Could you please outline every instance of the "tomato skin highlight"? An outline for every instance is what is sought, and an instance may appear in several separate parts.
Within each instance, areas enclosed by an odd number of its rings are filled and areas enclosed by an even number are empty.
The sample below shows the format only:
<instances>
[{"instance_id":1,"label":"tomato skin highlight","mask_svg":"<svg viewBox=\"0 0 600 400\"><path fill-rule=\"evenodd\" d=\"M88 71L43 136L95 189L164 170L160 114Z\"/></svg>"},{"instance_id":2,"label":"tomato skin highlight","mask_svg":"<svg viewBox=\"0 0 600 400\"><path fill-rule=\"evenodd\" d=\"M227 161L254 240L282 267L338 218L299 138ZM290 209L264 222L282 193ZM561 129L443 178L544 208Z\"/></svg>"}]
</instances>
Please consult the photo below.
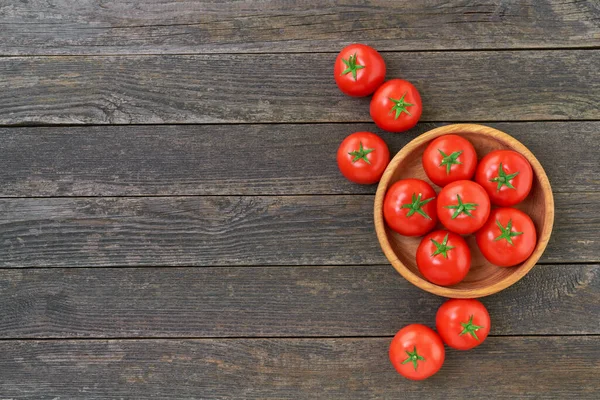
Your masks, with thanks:
<instances>
[{"instance_id":1,"label":"tomato skin highlight","mask_svg":"<svg viewBox=\"0 0 600 400\"><path fill-rule=\"evenodd\" d=\"M375 134L370 132L355 132L344 139L340 145L337 152L337 160L338 166L342 174L350 181L361 184L373 184L378 182L390 161L390 157L389 150L385 141Z\"/></svg>"},{"instance_id":2,"label":"tomato skin highlight","mask_svg":"<svg viewBox=\"0 0 600 400\"><path fill-rule=\"evenodd\" d=\"M531 166L527 159L516 151L508 150L497 150L489 153L483 157L479 164L476 172L475 179L487 192L490 198L492 204L505 207L516 205L525 199L531 190L533 178L533 171ZM499 169L501 164L502 170Z\"/></svg>"},{"instance_id":3,"label":"tomato skin highlight","mask_svg":"<svg viewBox=\"0 0 600 400\"><path fill-rule=\"evenodd\" d=\"M464 180L453 182L445 186L438 195L437 209L438 217L444 226L450 231L464 235L474 233L484 225L488 218L490 211L490 202L486 191L478 184L472 181Z\"/></svg>"},{"instance_id":4,"label":"tomato skin highlight","mask_svg":"<svg viewBox=\"0 0 600 400\"><path fill-rule=\"evenodd\" d=\"M433 229L437 223L436 200L436 194L432 187L425 181L418 179L404 179L393 184L388 190L384 199L383 212L385 221L390 228L402 235L409 236L420 236L425 234ZM417 204L421 202L420 213L413 210L406 205ZM429 218L423 217L424 212Z\"/></svg>"},{"instance_id":5,"label":"tomato skin highlight","mask_svg":"<svg viewBox=\"0 0 600 400\"><path fill-rule=\"evenodd\" d=\"M420 95L418 91L410 82L399 79L393 79L386 82L379 87L373 96L370 105L370 114L373 120L378 127L384 130L392 132L402 132L411 129L416 125L422 114L422 104Z\"/></svg>"},{"instance_id":6,"label":"tomato skin highlight","mask_svg":"<svg viewBox=\"0 0 600 400\"><path fill-rule=\"evenodd\" d=\"M476 241L479 248L486 259L493 264L502 267L509 267L517 265L526 260L533 252L537 243L537 235L534 223L528 215L521 211L514 208L499 208L493 210L484 226L476 233ZM510 237L510 241L506 238L502 238L503 234Z\"/></svg>"},{"instance_id":7,"label":"tomato skin highlight","mask_svg":"<svg viewBox=\"0 0 600 400\"><path fill-rule=\"evenodd\" d=\"M363 97L372 94L384 81L386 73L386 65L381 55L372 47L362 44L352 44L343 48L336 58L334 66L334 77L337 85L340 90L347 95L355 97Z\"/></svg>"},{"instance_id":8,"label":"tomato skin highlight","mask_svg":"<svg viewBox=\"0 0 600 400\"><path fill-rule=\"evenodd\" d=\"M390 361L398 373L407 378L413 380L423 380L433 375L440 369L444 362L445 358L445 350L442 340L438 334L428 327L420 324L411 324L398 331L391 343L389 351ZM411 354L414 354L414 363L411 359Z\"/></svg>"},{"instance_id":9,"label":"tomato skin highlight","mask_svg":"<svg viewBox=\"0 0 600 400\"><path fill-rule=\"evenodd\" d=\"M471 265L471 252L465 240L459 235L455 233L443 230L437 230L429 234L423 238L417 250L416 257L417 265L421 273L428 281L441 286L448 286L456 284L463 280L468 273Z\"/></svg>"},{"instance_id":10,"label":"tomato skin highlight","mask_svg":"<svg viewBox=\"0 0 600 400\"><path fill-rule=\"evenodd\" d=\"M477 164L477 154L472 144L466 139L460 136L451 134L441 136L435 139L429 144L424 152L422 160L423 167L429 179L438 186L443 187L452 182L459 180L470 180L473 176L475 172Z\"/></svg>"},{"instance_id":11,"label":"tomato skin highlight","mask_svg":"<svg viewBox=\"0 0 600 400\"><path fill-rule=\"evenodd\" d=\"M486 308L480 301L473 299L451 299L444 303L438 310L436 317L436 329L442 339L448 346L458 350L469 350L482 344L488 336L491 326L491 320L488 312Z\"/></svg>"}]
</instances>

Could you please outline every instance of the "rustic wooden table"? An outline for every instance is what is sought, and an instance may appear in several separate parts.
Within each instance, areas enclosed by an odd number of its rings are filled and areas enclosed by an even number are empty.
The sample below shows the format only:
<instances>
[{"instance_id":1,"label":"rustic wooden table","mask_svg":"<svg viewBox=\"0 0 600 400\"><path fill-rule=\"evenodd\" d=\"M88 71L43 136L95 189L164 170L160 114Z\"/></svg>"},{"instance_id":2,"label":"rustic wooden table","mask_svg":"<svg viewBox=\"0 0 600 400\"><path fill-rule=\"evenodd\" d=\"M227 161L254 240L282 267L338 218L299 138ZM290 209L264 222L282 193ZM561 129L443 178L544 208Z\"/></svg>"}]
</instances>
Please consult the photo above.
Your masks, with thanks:
<instances>
[{"instance_id":1,"label":"rustic wooden table","mask_svg":"<svg viewBox=\"0 0 600 400\"><path fill-rule=\"evenodd\" d=\"M360 1L356 6L344 1L333 2L150 0L4 0L0 6L0 331L0 399L138 398L375 399L557 398L598 399L600 388L600 6L598 1L547 0L531 2ZM356 130L380 132L394 153L415 136L436 126L457 121L486 123L517 137L537 155L551 178L556 202L556 221L552 240L541 261L524 280L501 293L484 299L494 320L491 336L482 347L466 353L449 351L442 372L422 383L408 382L395 373L386 356L391 337L405 324L416 322L432 325L436 309L444 300L411 286L387 263L375 236L372 217L374 187L353 185L339 175L334 154L342 138ZM407 134L394 134L377 131L368 114L369 99L352 99L339 93L331 75L336 52L350 42L367 42L383 52L389 76L409 79L420 89L424 104L423 122Z\"/></svg>"}]
</instances>

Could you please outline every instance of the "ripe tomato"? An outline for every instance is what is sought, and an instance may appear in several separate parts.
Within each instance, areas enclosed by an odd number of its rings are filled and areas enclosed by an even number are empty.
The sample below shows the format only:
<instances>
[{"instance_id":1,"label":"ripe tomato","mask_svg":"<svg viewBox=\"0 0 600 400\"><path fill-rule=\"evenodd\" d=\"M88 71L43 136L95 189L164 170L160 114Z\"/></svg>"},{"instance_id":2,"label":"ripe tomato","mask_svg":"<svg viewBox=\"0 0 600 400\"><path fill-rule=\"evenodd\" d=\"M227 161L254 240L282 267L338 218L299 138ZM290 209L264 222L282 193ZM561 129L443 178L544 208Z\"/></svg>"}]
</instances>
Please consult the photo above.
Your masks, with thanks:
<instances>
[{"instance_id":1,"label":"ripe tomato","mask_svg":"<svg viewBox=\"0 0 600 400\"><path fill-rule=\"evenodd\" d=\"M374 94L370 104L370 114L376 125L380 128L392 132L401 132L413 128L417 123L421 116L422 110L421 98L418 91L410 82L399 79L393 79L383 84Z\"/></svg>"},{"instance_id":2,"label":"ripe tomato","mask_svg":"<svg viewBox=\"0 0 600 400\"><path fill-rule=\"evenodd\" d=\"M478 346L486 340L491 327L491 322L489 314L486 308L480 301L473 299L451 299L444 303L438 310L436 317L436 328L443 341L449 346L458 350L467 350Z\"/></svg>"},{"instance_id":3,"label":"ripe tomato","mask_svg":"<svg viewBox=\"0 0 600 400\"><path fill-rule=\"evenodd\" d=\"M337 161L339 169L346 178L353 182L361 184L372 184L379 181L390 160L389 150L385 142L380 137L373 133L369 132L356 132L345 138L340 145L337 152Z\"/></svg>"},{"instance_id":4,"label":"ripe tomato","mask_svg":"<svg viewBox=\"0 0 600 400\"><path fill-rule=\"evenodd\" d=\"M472 178L476 168L477 162L477 157L476 152L472 144L466 139L457 135L444 135L433 140L428 146L424 152L422 160L423 167L429 179L435 184L442 187L454 181L461 180L468 180Z\"/></svg>"},{"instance_id":5,"label":"ripe tomato","mask_svg":"<svg viewBox=\"0 0 600 400\"><path fill-rule=\"evenodd\" d=\"M476 235L476 240L477 244L485 258L493 264L503 267L509 267L519 264L527 259L533 251L536 245L537 237L535 227L530 217L522 211L512 208L499 208L492 211L486 223Z\"/></svg>"},{"instance_id":6,"label":"ripe tomato","mask_svg":"<svg viewBox=\"0 0 600 400\"><path fill-rule=\"evenodd\" d=\"M416 257L417 265L421 273L426 279L435 284L443 286L448 286L456 284L463 280L469 271L471 263L471 256L469 248L466 242L460 235L450 232L442 230L438 230L429 234L423 238L417 250Z\"/></svg>"},{"instance_id":7,"label":"ripe tomato","mask_svg":"<svg viewBox=\"0 0 600 400\"><path fill-rule=\"evenodd\" d=\"M370 95L382 84L385 78L386 70L385 62L382 57L376 50L369 46L361 44L352 44L342 49L336 59L334 67L334 75L336 83L342 92L350 96L359 97Z\"/></svg>"},{"instance_id":8,"label":"ripe tomato","mask_svg":"<svg viewBox=\"0 0 600 400\"><path fill-rule=\"evenodd\" d=\"M384 199L383 212L385 221L391 229L405 236L420 236L425 234L435 227L437 222L436 203L436 195L434 190L427 182L417 179L404 179L393 184L388 190Z\"/></svg>"},{"instance_id":9,"label":"ripe tomato","mask_svg":"<svg viewBox=\"0 0 600 400\"><path fill-rule=\"evenodd\" d=\"M420 324L411 324L403 328L396 334L391 343L389 351L390 361L398 373L411 380L423 380L435 374L441 367L445 358L445 351L443 343L439 335L429 328Z\"/></svg>"},{"instance_id":10,"label":"ripe tomato","mask_svg":"<svg viewBox=\"0 0 600 400\"><path fill-rule=\"evenodd\" d=\"M477 169L475 179L487 192L490 198L491 203L497 205L505 207L515 205L525 199L529 193L532 185L533 175L532 167L524 156L512 150L497 150L489 153L481 160Z\"/></svg>"},{"instance_id":11,"label":"ripe tomato","mask_svg":"<svg viewBox=\"0 0 600 400\"><path fill-rule=\"evenodd\" d=\"M478 184L474 182L466 180L461 180L450 183L444 187L438 196L437 209L438 216L443 225L450 231L460 234L469 234L475 232L483 226L489 216L490 210L490 203L489 198L485 190Z\"/></svg>"}]
</instances>

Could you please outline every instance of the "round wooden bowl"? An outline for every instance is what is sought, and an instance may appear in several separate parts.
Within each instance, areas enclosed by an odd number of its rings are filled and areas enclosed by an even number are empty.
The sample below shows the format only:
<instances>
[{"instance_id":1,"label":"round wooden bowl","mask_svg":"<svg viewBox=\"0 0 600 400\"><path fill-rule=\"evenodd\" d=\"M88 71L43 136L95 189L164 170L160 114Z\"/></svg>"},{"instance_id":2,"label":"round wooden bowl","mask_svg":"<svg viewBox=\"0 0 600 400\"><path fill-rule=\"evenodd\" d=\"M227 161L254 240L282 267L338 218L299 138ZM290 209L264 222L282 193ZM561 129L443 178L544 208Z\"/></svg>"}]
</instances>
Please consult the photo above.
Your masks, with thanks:
<instances>
[{"instance_id":1,"label":"round wooden bowl","mask_svg":"<svg viewBox=\"0 0 600 400\"><path fill-rule=\"evenodd\" d=\"M374 216L376 232L381 246L389 261L402 276L418 287L431 293L450 298L477 298L493 294L510 286L526 275L539 259L546 247L551 234L554 218L554 201L549 181L543 168L534 155L522 144L511 136L490 127L473 124L455 124L434 129L421 135L413 140L397 153L388 166L381 179L376 194L374 208ZM466 138L473 144L479 159L494 149L512 149L523 155L530 162L534 173L532 189L527 198L515 207L530 215L535 225L538 237L538 242L531 256L520 265L506 268L496 266L490 263L483 257L476 244L474 234L465 237L472 254L472 265L466 278L458 284L447 287L439 286L428 281L421 275L416 264L416 250L423 237L406 237L395 232L386 226L383 215L383 201L388 188L396 181L407 178L420 178L431 184L438 193L441 189L428 180L423 168L421 160L424 150L432 139L447 134L456 134ZM440 223L439 228L444 229Z\"/></svg>"}]
</instances>

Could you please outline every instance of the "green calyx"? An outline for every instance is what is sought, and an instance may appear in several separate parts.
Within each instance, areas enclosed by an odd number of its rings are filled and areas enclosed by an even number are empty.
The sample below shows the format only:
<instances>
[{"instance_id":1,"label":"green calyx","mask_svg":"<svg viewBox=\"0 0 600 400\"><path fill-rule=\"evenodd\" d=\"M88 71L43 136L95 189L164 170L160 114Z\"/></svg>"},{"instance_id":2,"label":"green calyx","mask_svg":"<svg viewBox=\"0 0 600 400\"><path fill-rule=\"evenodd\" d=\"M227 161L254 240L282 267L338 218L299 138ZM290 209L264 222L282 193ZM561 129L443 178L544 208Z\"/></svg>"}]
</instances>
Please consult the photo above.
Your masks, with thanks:
<instances>
[{"instance_id":1,"label":"green calyx","mask_svg":"<svg viewBox=\"0 0 600 400\"><path fill-rule=\"evenodd\" d=\"M418 367L418 361L425 361L425 358L419 355L417 352L416 346L415 345L412 352L408 351L405 352L408 356L402 363L402 364L406 364L410 362L412 362L415 370L416 371Z\"/></svg>"},{"instance_id":2,"label":"green calyx","mask_svg":"<svg viewBox=\"0 0 600 400\"><path fill-rule=\"evenodd\" d=\"M442 150L438 149L439 152L442 156L443 157L441 162L439 166L446 166L446 171L447 175L449 175L451 170L451 166L454 165L462 164L462 162L458 161L457 158L461 155L463 151L458 151L454 152L449 155L445 154Z\"/></svg>"},{"instance_id":3,"label":"green calyx","mask_svg":"<svg viewBox=\"0 0 600 400\"><path fill-rule=\"evenodd\" d=\"M443 239L442 243L439 243L433 239L430 239L432 243L436 246L436 250L431 255L431 257L435 257L436 255L440 254L444 255L442 256L447 259L447 252L450 250L455 248L455 246L449 246L447 245L449 234L446 234L445 238Z\"/></svg>"},{"instance_id":4,"label":"green calyx","mask_svg":"<svg viewBox=\"0 0 600 400\"><path fill-rule=\"evenodd\" d=\"M401 208L406 208L410 211L405 215L410 218L413 214L417 213L427 219L431 219L429 215L421 208L428 203L434 199L434 197L425 200L421 200L423 194L416 195L414 192L412 195L412 203L407 203L402 205Z\"/></svg>"},{"instance_id":5,"label":"green calyx","mask_svg":"<svg viewBox=\"0 0 600 400\"><path fill-rule=\"evenodd\" d=\"M413 115L408 111L407 107L412 106L414 106L414 104L409 103L404 100L405 97L407 93L406 93L399 99L394 99L390 97L389 100L394 103L394 105L391 109L390 112L394 112L395 110L395 115L394 119L398 119L402 112L404 112L410 116Z\"/></svg>"},{"instance_id":6,"label":"green calyx","mask_svg":"<svg viewBox=\"0 0 600 400\"><path fill-rule=\"evenodd\" d=\"M475 210L478 205L479 204L473 203L463 203L460 197L461 196L457 194L457 196L458 204L454 205L449 205L445 206L445 208L452 209L456 210L455 211L451 218L454 219L459 215L463 213L471 217L473 217L473 216L470 211L471 211Z\"/></svg>"},{"instance_id":7,"label":"green calyx","mask_svg":"<svg viewBox=\"0 0 600 400\"><path fill-rule=\"evenodd\" d=\"M511 183L510 181L516 177L519 173L519 171L516 172L511 174L507 174L504 172L502 163L500 163L499 166L498 172L498 176L490 180L490 182L497 182L497 191L499 191L503 185L507 186L508 188L515 189L515 188Z\"/></svg>"},{"instance_id":8,"label":"green calyx","mask_svg":"<svg viewBox=\"0 0 600 400\"><path fill-rule=\"evenodd\" d=\"M507 240L509 244L514 246L514 244L512 240L512 237L518 236L523 234L523 232L512 231L512 220L509 220L509 221L506 227L503 227L499 220L496 220L496 223L499 228L501 232L501 235L495 238L495 242L503 239Z\"/></svg>"},{"instance_id":9,"label":"green calyx","mask_svg":"<svg viewBox=\"0 0 600 400\"><path fill-rule=\"evenodd\" d=\"M357 54L355 53L355 54L350 56L347 60L343 58L342 59L342 60L346 66L346 68L341 74L341 75L345 75L351 72L355 81L357 80L357 70L365 68L365 66L357 64Z\"/></svg>"},{"instance_id":10,"label":"green calyx","mask_svg":"<svg viewBox=\"0 0 600 400\"><path fill-rule=\"evenodd\" d=\"M367 149L363 148L362 142L359 142L359 150L356 150L348 153L348 154L353 156L352 163L354 163L357 161L362 159L362 160L368 164L371 164L367 157L367 155L375 150L376 149Z\"/></svg>"},{"instance_id":11,"label":"green calyx","mask_svg":"<svg viewBox=\"0 0 600 400\"><path fill-rule=\"evenodd\" d=\"M459 335L461 336L465 334L469 334L470 335L478 341L480 340L477 335L476 331L483 328L483 326L478 326L473 324L473 320L474 316L472 315L471 314L469 321L465 323L460 323L463 328L463 329Z\"/></svg>"}]
</instances>

